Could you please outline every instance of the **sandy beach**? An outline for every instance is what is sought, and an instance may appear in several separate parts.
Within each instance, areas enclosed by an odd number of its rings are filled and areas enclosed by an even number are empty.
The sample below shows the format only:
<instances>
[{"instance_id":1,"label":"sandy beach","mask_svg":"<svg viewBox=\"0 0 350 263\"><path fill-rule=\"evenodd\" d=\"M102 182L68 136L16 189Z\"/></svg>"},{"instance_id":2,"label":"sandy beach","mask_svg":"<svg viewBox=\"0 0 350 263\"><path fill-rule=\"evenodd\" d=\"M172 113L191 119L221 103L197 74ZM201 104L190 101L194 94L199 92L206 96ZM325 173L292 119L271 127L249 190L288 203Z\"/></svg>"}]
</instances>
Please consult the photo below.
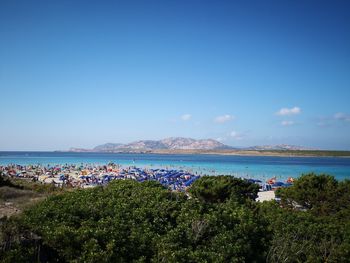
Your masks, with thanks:
<instances>
[{"instance_id":1,"label":"sandy beach","mask_svg":"<svg viewBox=\"0 0 350 263\"><path fill-rule=\"evenodd\" d=\"M276 199L275 198L275 192L273 191L265 191L261 192L258 192L258 198L255 200L258 202L268 201Z\"/></svg>"}]
</instances>

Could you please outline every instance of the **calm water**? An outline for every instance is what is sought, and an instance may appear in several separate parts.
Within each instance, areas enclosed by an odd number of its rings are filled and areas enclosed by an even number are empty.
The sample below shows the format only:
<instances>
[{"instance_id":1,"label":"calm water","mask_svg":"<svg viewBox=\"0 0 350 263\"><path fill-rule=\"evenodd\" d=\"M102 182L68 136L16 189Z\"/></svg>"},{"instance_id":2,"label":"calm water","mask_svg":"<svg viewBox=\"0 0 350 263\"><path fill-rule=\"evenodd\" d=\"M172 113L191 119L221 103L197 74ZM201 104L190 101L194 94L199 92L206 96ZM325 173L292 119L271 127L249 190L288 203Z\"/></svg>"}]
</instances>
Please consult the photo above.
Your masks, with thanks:
<instances>
[{"instance_id":1,"label":"calm water","mask_svg":"<svg viewBox=\"0 0 350 263\"><path fill-rule=\"evenodd\" d=\"M254 156L233 156L211 155L175 155L153 154L123 154L101 153L71 153L49 152L0 152L0 165L12 164L19 164L23 165L32 164L52 165L57 164L64 164L68 163L73 164L87 163L94 164L104 164L112 162L127 166L133 165L141 167L164 167L190 170L202 174L218 175L219 174L229 174L241 177L249 177L262 179L266 179L275 176L281 179L285 179L290 176L297 177L301 174L310 172L321 173L325 173L333 175L339 180L350 179L350 158L320 157L276 157Z\"/></svg>"}]
</instances>

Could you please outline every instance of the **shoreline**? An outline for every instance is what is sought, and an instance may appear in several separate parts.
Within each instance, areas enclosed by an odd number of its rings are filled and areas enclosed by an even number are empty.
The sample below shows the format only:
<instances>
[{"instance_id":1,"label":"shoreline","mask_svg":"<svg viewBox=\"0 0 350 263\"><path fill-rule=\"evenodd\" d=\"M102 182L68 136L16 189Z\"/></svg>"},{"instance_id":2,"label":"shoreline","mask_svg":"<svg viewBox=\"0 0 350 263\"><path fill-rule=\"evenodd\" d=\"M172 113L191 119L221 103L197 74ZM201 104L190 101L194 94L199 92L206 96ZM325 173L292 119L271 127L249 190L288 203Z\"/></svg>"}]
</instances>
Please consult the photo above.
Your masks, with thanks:
<instances>
[{"instance_id":1,"label":"shoreline","mask_svg":"<svg viewBox=\"0 0 350 263\"><path fill-rule=\"evenodd\" d=\"M72 188L85 188L105 185L114 180L119 180L132 179L139 182L150 181L156 181L163 185L163 186L172 190L183 191L195 181L201 177L201 175L185 170L181 170L157 168L147 168L132 166L124 166L113 163L106 163L98 165L91 164L79 165L72 164L48 166L36 165L24 165L12 164L5 166L0 166L0 176L3 176L7 178L28 179L32 180L34 182L40 182L46 184L53 184L56 186L68 186Z\"/></svg>"},{"instance_id":2,"label":"shoreline","mask_svg":"<svg viewBox=\"0 0 350 263\"><path fill-rule=\"evenodd\" d=\"M110 152L88 151L51 151L49 152L66 153L82 153L105 154L156 154L179 155L210 155L233 156L246 156L279 157L305 157L310 158L314 157L337 158L350 158L350 151L312 151L312 154L308 151L285 151L287 152L279 151L268 151L246 150L240 150L230 151L224 150L220 151L203 150L143 150L138 151L120 151Z\"/></svg>"},{"instance_id":3,"label":"shoreline","mask_svg":"<svg viewBox=\"0 0 350 263\"><path fill-rule=\"evenodd\" d=\"M309 157L302 158L301 156L295 157L285 156L279 157L271 156L267 157L261 156L235 155L231 155L226 152L220 152L221 154L209 151L198 154L191 151L174 151L165 153L164 149L162 152L114 153L88 152L84 153L74 152L0 152L0 165L16 164L25 165L57 165L73 164L78 165L82 164L99 165L111 162L117 163L123 166L135 166L147 168L168 168L183 169L203 175L232 175L236 177L264 179L275 177L285 180L289 177L298 177L302 174L309 173L325 173L334 175L339 180L349 179L350 173L350 159L333 157L329 158Z\"/></svg>"},{"instance_id":4,"label":"shoreline","mask_svg":"<svg viewBox=\"0 0 350 263\"><path fill-rule=\"evenodd\" d=\"M305 154L305 156L302 152L301 154L288 152L284 153L283 152L263 151L234 151L230 152L218 151L187 151L170 151L166 152L158 151L153 151L148 153L153 154L170 154L168 155L175 154L186 154L191 155L196 154L201 155L201 154L205 155L209 155L238 156L255 156L270 157L268 156L277 157L326 157L330 158L331 157L335 157L350 158L350 152L349 155L336 155L328 154L330 155L314 154Z\"/></svg>"}]
</instances>

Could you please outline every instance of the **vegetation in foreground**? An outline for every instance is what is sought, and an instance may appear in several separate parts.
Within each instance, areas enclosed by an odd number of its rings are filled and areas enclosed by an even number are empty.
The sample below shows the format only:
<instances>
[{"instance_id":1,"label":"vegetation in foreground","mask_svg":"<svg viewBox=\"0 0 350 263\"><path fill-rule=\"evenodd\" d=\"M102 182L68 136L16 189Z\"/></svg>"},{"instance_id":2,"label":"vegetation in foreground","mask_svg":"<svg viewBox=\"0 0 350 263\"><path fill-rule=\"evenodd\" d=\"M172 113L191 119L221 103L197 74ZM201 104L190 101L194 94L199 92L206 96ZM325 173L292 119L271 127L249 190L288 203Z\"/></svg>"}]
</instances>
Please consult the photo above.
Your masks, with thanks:
<instances>
[{"instance_id":1,"label":"vegetation in foreground","mask_svg":"<svg viewBox=\"0 0 350 263\"><path fill-rule=\"evenodd\" d=\"M60 192L64 191L67 189L58 188L53 185L47 184L43 184L35 183L29 179L19 179L11 178L11 180L7 178L2 176L0 171L0 219L4 217L14 215L19 213L25 209L31 206L35 203L44 200L47 196Z\"/></svg>"},{"instance_id":2,"label":"vegetation in foreground","mask_svg":"<svg viewBox=\"0 0 350 263\"><path fill-rule=\"evenodd\" d=\"M261 203L253 202L259 189L254 185L229 176L204 177L196 181L189 190L189 196L182 193L171 192L155 182L113 181L107 186L92 189L56 192L16 217L3 218L1 222L1 250L0 255L2 262L267 262L347 262L350 257L350 181L338 182L332 176L308 174L300 177L292 187L276 192L281 198L280 205L274 201Z\"/></svg>"}]
</instances>

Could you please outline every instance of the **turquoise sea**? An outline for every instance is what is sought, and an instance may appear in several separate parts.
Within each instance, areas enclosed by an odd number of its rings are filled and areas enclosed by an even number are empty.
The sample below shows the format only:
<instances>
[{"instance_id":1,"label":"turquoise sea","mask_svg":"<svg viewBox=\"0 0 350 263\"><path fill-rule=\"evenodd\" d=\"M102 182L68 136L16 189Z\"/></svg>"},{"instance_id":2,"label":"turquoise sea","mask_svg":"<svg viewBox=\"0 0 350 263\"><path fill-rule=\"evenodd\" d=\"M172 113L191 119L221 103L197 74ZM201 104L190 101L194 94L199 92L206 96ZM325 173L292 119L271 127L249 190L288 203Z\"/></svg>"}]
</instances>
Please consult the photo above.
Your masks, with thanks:
<instances>
[{"instance_id":1,"label":"turquoise sea","mask_svg":"<svg viewBox=\"0 0 350 263\"><path fill-rule=\"evenodd\" d=\"M172 155L164 154L125 154L103 153L78 153L56 152L0 152L0 165L15 164L25 165L32 164L50 165L63 164L105 164L109 162L113 162L125 166L133 166L154 168L163 167L161 168L182 169L189 170L195 173L212 175L227 174L247 178L266 179L275 176L279 179L284 180L289 177L297 177L304 173L314 172L317 173L325 173L333 175L339 180L350 179L350 158L324 157L288 157L254 156L238 156L181 154Z\"/></svg>"}]
</instances>

